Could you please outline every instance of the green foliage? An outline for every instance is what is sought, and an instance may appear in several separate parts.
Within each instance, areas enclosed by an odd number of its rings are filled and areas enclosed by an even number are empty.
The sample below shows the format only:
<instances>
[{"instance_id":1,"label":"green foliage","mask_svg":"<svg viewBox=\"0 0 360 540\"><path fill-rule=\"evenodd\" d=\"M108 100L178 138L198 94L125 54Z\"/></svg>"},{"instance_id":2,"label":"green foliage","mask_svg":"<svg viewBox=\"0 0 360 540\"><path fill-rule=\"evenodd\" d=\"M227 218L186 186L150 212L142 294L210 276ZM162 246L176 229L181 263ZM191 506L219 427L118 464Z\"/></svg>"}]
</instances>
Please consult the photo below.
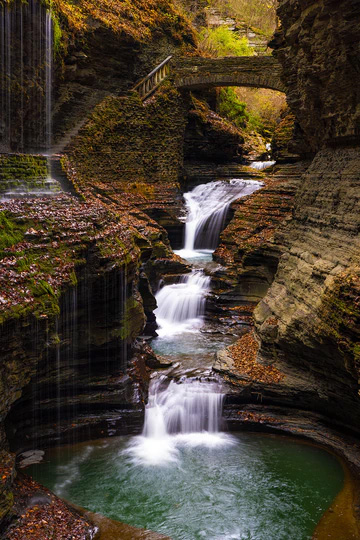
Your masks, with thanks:
<instances>
[{"instance_id":1,"label":"green foliage","mask_svg":"<svg viewBox=\"0 0 360 540\"><path fill-rule=\"evenodd\" d=\"M220 90L218 105L219 111L220 114L228 119L232 122L239 128L248 128L259 132L264 128L260 118L248 111L247 104L239 99L234 88L224 88Z\"/></svg>"},{"instance_id":2,"label":"green foliage","mask_svg":"<svg viewBox=\"0 0 360 540\"><path fill-rule=\"evenodd\" d=\"M248 119L248 115L246 111L246 103L240 101L237 96L233 88L230 87L226 88L221 88L219 95L218 107L220 115L224 116L234 123L237 127L241 128L245 127Z\"/></svg>"},{"instance_id":3,"label":"green foliage","mask_svg":"<svg viewBox=\"0 0 360 540\"><path fill-rule=\"evenodd\" d=\"M34 315L38 317L44 314L49 315L60 315L60 307L58 301L59 294L56 293L50 283L42 279L38 280L39 281L32 280L30 287L34 297L38 300L36 309L34 311Z\"/></svg>"},{"instance_id":4,"label":"green foliage","mask_svg":"<svg viewBox=\"0 0 360 540\"><path fill-rule=\"evenodd\" d=\"M3 250L12 246L23 240L24 238L25 227L17 222L12 220L7 216L5 212L1 211L0 214L0 256L4 256Z\"/></svg>"},{"instance_id":5,"label":"green foliage","mask_svg":"<svg viewBox=\"0 0 360 540\"><path fill-rule=\"evenodd\" d=\"M238 128L243 129L250 133L254 133L258 134L268 142L272 139L282 117L284 113L285 96L277 92L264 89L240 88L224 88L220 90L218 101L218 110L220 114L234 123ZM292 134L293 116L288 129L290 139Z\"/></svg>"},{"instance_id":6,"label":"green foliage","mask_svg":"<svg viewBox=\"0 0 360 540\"><path fill-rule=\"evenodd\" d=\"M53 297L56 297L56 293L52 287L47 281L43 280L39 280L33 287L33 292L35 297L36 296L49 295Z\"/></svg>"},{"instance_id":7,"label":"green foliage","mask_svg":"<svg viewBox=\"0 0 360 540\"><path fill-rule=\"evenodd\" d=\"M233 17L242 22L248 27L256 31L265 34L268 38L272 35L276 28L276 14L277 0L208 0L210 7L216 7L224 17L228 16Z\"/></svg>"},{"instance_id":8,"label":"green foliage","mask_svg":"<svg viewBox=\"0 0 360 540\"><path fill-rule=\"evenodd\" d=\"M222 56L252 56L254 52L253 48L249 46L247 38L239 38L235 32L231 31L228 27L220 26L220 27L202 30L199 35L199 50L203 53L207 53L213 56L221 57Z\"/></svg>"},{"instance_id":9,"label":"green foliage","mask_svg":"<svg viewBox=\"0 0 360 540\"><path fill-rule=\"evenodd\" d=\"M52 12L51 17L52 17L53 25L53 43L55 54L59 54L61 53L62 45L63 45L62 40L62 31L58 17L54 12Z\"/></svg>"}]
</instances>

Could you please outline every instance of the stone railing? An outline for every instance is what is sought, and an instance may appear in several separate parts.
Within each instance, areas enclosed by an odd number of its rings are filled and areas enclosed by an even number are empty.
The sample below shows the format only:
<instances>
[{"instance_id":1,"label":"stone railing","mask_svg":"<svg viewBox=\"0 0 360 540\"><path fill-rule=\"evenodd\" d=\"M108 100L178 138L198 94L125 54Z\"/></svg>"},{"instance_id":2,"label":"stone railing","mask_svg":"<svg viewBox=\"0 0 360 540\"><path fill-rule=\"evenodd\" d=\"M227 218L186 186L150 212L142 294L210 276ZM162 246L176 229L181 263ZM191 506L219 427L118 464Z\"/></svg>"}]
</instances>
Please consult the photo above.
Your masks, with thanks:
<instances>
[{"instance_id":1,"label":"stone railing","mask_svg":"<svg viewBox=\"0 0 360 540\"><path fill-rule=\"evenodd\" d=\"M163 81L169 76L170 72L170 61L173 56L169 56L150 73L132 89L138 93L143 101L152 95Z\"/></svg>"}]
</instances>

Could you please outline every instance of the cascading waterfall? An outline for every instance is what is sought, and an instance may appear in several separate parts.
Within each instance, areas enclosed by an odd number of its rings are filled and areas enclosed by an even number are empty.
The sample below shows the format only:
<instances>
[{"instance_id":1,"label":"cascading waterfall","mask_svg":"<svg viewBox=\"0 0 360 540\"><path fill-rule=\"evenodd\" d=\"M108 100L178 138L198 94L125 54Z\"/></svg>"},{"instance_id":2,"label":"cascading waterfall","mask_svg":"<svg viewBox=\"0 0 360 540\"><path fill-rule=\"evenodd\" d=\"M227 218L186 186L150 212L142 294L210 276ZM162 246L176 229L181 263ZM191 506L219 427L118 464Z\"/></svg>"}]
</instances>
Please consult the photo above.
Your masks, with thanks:
<instances>
[{"instance_id":1,"label":"cascading waterfall","mask_svg":"<svg viewBox=\"0 0 360 540\"><path fill-rule=\"evenodd\" d=\"M230 204L240 198L249 195L260 188L262 184L256 181L250 181L239 179L233 179L229 181L216 181L199 185L189 192L184 194L184 197L188 214L185 226L185 236L184 249L175 252L183 258L192 258L201 257L207 249L210 254L217 246L220 234L225 224L226 219Z\"/></svg>"},{"instance_id":2,"label":"cascading waterfall","mask_svg":"<svg viewBox=\"0 0 360 540\"><path fill-rule=\"evenodd\" d=\"M49 158L51 154L52 138L52 95L53 73L53 25L51 11L46 11L46 37L45 44L46 50L45 55L46 59L45 70L45 95L46 117L45 130L46 146Z\"/></svg>"},{"instance_id":3,"label":"cascading waterfall","mask_svg":"<svg viewBox=\"0 0 360 540\"><path fill-rule=\"evenodd\" d=\"M179 447L184 446L206 446L211 447L233 443L233 437L220 432L224 396L220 385L215 382L207 382L191 379L184 379L178 383L172 380L166 387L167 378L163 376L152 381L149 390L149 400L146 408L144 426L142 435L134 438L126 452L130 455L136 464L147 465L164 465L170 462L178 462L180 458Z\"/></svg>"},{"instance_id":4,"label":"cascading waterfall","mask_svg":"<svg viewBox=\"0 0 360 540\"><path fill-rule=\"evenodd\" d=\"M210 277L206 276L202 270L194 270L192 273L181 276L178 283L165 286L161 289L156 296L158 307L154 312L159 326L157 332L160 337L167 336L188 331L195 330L201 326L205 309L206 295L210 288Z\"/></svg>"},{"instance_id":5,"label":"cascading waterfall","mask_svg":"<svg viewBox=\"0 0 360 540\"><path fill-rule=\"evenodd\" d=\"M2 3L0 10L1 83L0 102L1 121L0 128L0 150L4 152L22 152L30 150L34 152L49 152L51 145L52 80L53 62L53 24L51 11L39 1L30 0L25 3Z\"/></svg>"},{"instance_id":6,"label":"cascading waterfall","mask_svg":"<svg viewBox=\"0 0 360 540\"><path fill-rule=\"evenodd\" d=\"M270 160L268 161L255 161L250 164L250 167L256 170L262 171L275 165L276 161L272 161Z\"/></svg>"},{"instance_id":7,"label":"cascading waterfall","mask_svg":"<svg viewBox=\"0 0 360 540\"><path fill-rule=\"evenodd\" d=\"M0 195L3 199L22 197L39 197L56 195L61 189L59 183L52 178L51 171L52 161L50 160L52 143L52 100L54 36L52 13L42 2L30 0L25 3L4 3L0 8L0 45L1 49L0 108L0 151L9 154L11 163L5 160L2 165L3 173L0 177ZM36 154L35 159L41 154L47 156L48 170L46 174L32 166L30 158L28 169L24 168L24 160L19 160L14 152L29 153Z\"/></svg>"}]
</instances>

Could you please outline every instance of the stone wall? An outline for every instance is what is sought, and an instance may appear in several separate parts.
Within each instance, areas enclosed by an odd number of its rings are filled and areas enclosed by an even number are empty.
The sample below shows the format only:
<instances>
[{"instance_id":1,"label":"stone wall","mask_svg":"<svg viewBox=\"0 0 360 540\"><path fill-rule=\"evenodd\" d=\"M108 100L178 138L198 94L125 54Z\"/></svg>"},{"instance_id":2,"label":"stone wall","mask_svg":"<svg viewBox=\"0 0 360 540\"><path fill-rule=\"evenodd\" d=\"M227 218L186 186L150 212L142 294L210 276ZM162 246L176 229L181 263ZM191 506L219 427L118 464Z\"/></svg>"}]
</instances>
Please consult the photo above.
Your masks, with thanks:
<instances>
[{"instance_id":1,"label":"stone wall","mask_svg":"<svg viewBox=\"0 0 360 540\"><path fill-rule=\"evenodd\" d=\"M192 95L188 117L188 121L185 136L184 157L186 162L191 161L203 161L213 163L207 167L211 169L214 163L224 163L240 161L242 156L244 139L238 128L232 123L214 112L204 100L198 99Z\"/></svg>"},{"instance_id":2,"label":"stone wall","mask_svg":"<svg viewBox=\"0 0 360 540\"><path fill-rule=\"evenodd\" d=\"M173 238L179 236L182 224L178 219L182 211L182 199L179 181L182 175L183 167L184 137L187 120L188 98L182 96L169 83L165 83L152 98L143 103L136 93L121 98L109 97L96 107L89 120L67 150L67 168L76 185L76 189L85 196L96 193L122 206L127 203L144 211L167 229Z\"/></svg>"}]
</instances>

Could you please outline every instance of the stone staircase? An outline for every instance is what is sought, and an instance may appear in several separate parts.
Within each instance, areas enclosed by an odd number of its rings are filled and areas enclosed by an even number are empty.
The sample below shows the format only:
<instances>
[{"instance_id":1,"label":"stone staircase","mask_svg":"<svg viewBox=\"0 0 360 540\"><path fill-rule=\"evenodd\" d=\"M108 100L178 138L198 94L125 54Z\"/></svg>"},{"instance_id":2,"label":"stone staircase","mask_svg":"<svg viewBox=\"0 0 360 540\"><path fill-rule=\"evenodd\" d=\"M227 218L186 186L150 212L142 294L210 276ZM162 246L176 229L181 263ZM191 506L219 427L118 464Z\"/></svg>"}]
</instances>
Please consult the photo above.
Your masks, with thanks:
<instances>
[{"instance_id":1,"label":"stone staircase","mask_svg":"<svg viewBox=\"0 0 360 540\"><path fill-rule=\"evenodd\" d=\"M4 154L0 156L0 199L43 197L52 197L58 195L61 191L61 186L57 180L53 178L51 174L48 160L45 156L25 154Z\"/></svg>"}]
</instances>

